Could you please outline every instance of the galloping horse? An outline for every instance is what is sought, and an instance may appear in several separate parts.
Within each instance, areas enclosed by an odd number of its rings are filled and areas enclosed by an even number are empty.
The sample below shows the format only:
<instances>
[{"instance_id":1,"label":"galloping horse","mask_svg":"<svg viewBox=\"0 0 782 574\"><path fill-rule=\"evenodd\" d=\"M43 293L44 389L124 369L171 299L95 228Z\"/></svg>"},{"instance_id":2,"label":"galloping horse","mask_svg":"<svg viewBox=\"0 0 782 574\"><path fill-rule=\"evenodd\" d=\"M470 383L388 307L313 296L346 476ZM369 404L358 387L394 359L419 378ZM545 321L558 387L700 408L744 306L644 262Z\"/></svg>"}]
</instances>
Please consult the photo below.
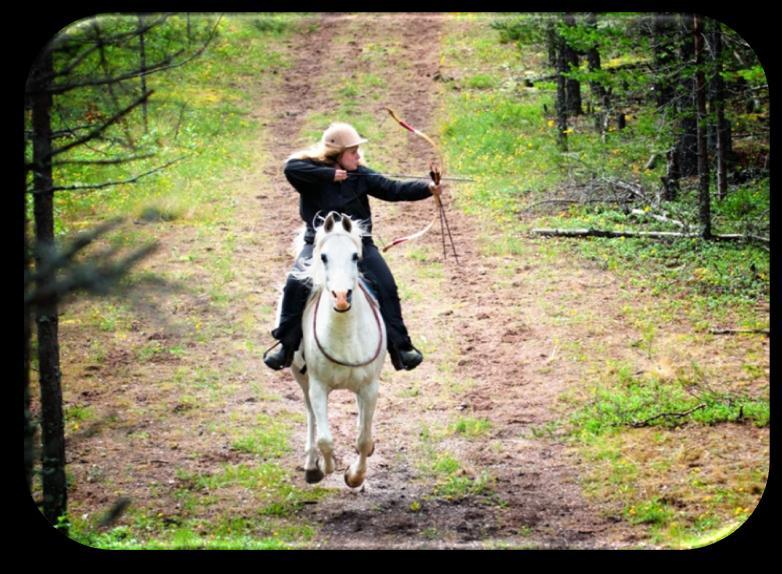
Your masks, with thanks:
<instances>
[{"instance_id":1,"label":"galloping horse","mask_svg":"<svg viewBox=\"0 0 782 574\"><path fill-rule=\"evenodd\" d=\"M291 367L294 376L302 388L307 411L308 434L306 444L305 478L308 483L317 483L335 470L334 445L328 422L328 395L334 389L348 389L355 393L358 407L358 435L356 443L358 457L345 473L345 481L352 489L360 486L365 479L368 457L373 453L372 422L378 394L380 373L386 356L386 330L377 302L364 286L358 267L362 254L362 236L364 232L360 224L346 216L331 211L316 232L311 259L297 275L299 279L311 281L312 292L304 311L302 320L303 340ZM321 454L323 465L318 462Z\"/></svg>"}]
</instances>

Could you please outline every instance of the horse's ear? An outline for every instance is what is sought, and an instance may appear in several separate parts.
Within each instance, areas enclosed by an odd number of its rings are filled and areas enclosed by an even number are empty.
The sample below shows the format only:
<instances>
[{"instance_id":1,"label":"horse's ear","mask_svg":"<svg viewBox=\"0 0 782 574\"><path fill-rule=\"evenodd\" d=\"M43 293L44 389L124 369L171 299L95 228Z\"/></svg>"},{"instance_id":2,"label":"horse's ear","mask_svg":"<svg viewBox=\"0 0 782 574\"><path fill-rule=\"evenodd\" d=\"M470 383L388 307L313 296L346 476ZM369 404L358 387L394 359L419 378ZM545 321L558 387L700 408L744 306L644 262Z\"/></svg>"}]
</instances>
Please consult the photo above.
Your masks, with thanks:
<instances>
[{"instance_id":1,"label":"horse's ear","mask_svg":"<svg viewBox=\"0 0 782 574\"><path fill-rule=\"evenodd\" d=\"M351 221L349 217L343 217L341 221L342 221L343 228L348 232L351 232L352 226L352 225Z\"/></svg>"},{"instance_id":2,"label":"horse's ear","mask_svg":"<svg viewBox=\"0 0 782 574\"><path fill-rule=\"evenodd\" d=\"M326 218L324 222L324 228L327 233L331 231L335 222L334 219L333 213L330 213Z\"/></svg>"}]
</instances>

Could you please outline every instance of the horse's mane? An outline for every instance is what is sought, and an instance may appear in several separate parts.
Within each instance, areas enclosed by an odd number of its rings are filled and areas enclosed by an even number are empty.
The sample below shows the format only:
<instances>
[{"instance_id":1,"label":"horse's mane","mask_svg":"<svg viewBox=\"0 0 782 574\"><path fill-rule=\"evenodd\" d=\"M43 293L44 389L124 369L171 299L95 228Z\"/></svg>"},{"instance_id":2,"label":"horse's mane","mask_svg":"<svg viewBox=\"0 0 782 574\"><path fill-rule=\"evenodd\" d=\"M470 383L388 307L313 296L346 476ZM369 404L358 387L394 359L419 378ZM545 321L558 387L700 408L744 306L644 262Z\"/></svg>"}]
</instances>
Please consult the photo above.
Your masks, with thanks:
<instances>
[{"instance_id":1,"label":"horse's mane","mask_svg":"<svg viewBox=\"0 0 782 574\"><path fill-rule=\"evenodd\" d=\"M360 258L363 252L363 244L362 239L367 234L365 222L359 220L355 220L346 215L335 212L331 212L323 219L324 223L329 216L341 218L333 226L331 230L327 232L322 221L316 230L312 257L307 261L301 262L301 269L295 269L290 273L293 277L310 285L314 292L321 288L325 280L321 258L321 254L325 240L330 237L337 235L348 237L355 245ZM350 231L347 231L340 220L344 218L350 222ZM300 231L295 241L303 241L303 231Z\"/></svg>"}]
</instances>

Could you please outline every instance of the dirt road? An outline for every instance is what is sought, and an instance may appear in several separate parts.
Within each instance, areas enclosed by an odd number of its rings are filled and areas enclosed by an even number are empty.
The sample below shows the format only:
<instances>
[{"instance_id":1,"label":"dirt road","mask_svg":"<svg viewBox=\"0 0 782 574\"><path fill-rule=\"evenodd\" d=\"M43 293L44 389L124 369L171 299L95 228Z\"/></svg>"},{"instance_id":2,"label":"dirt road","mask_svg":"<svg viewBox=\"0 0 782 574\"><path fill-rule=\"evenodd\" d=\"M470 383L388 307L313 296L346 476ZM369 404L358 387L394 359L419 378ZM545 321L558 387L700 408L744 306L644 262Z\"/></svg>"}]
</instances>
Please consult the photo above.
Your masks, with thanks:
<instances>
[{"instance_id":1,"label":"dirt road","mask_svg":"<svg viewBox=\"0 0 782 574\"><path fill-rule=\"evenodd\" d=\"M425 349L426 361L412 373L395 373L388 363L376 417L377 446L366 485L360 492L345 491L309 508L309 518L320 524L323 548L482 547L486 539L514 546L551 547L628 547L634 535L589 507L579 494L578 463L557 440L533 437L529 429L540 428L555 417L553 407L559 393L578 378L556 356L556 339L564 334L537 328L542 277L537 275L534 256L527 260L509 260L481 255L478 236L488 231L447 205L460 265L452 257L442 262L438 227L421 240L429 255L411 262L402 246L386 255L402 289L421 293L412 300L403 300L403 308L414 343ZM302 56L274 101L270 130L279 142L297 141L297 117L309 110L327 111L336 95L312 88L361 67L355 45L333 42L333 38L360 30L368 44L374 41L387 48L401 47L397 60L413 64L396 68L394 79L383 87L383 99L411 123L429 132L437 102L437 45L441 18L325 18L317 32L299 38L294 50ZM422 428L443 428L461 416L490 420L491 431L479 438L450 437L445 446L460 455L466 476L475 480L483 471L493 478L492 489L502 503L480 494L454 501L432 495L437 477L428 475L420 437ZM434 214L431 202L393 205L373 202L376 230L385 241L415 231ZM333 394L330 417L345 464L351 459L356 410L351 395ZM276 171L270 195L263 201L286 208L259 232L273 235L277 229L290 229L298 225L296 207L289 185ZM409 137L402 151L370 142L370 157L391 154L399 158L401 171L420 173L430 152L426 143ZM546 296L553 301L585 282L611 282L575 266ZM289 237L282 233L272 255L277 264L271 275L279 281L290 263ZM272 378L274 389L301 400L289 372ZM268 149L274 160L271 167L281 164L289 149ZM584 302L603 305L610 296L603 288L596 301ZM325 484L340 487L342 473L335 473ZM513 281L502 281L500 275L510 265ZM435 266L441 273L426 273ZM297 438L303 444L303 427Z\"/></svg>"}]
</instances>

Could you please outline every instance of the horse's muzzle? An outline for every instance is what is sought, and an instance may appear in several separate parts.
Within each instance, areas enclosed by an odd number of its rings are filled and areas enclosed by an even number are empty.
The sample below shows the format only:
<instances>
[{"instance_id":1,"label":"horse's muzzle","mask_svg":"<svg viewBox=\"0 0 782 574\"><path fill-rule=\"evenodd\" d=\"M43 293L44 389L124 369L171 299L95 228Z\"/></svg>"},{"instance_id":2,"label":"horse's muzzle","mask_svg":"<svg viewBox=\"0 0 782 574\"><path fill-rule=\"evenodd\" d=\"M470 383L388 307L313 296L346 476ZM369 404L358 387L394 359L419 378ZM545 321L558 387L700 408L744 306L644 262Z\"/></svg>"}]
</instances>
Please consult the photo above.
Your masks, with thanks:
<instances>
[{"instance_id":1,"label":"horse's muzzle","mask_svg":"<svg viewBox=\"0 0 782 574\"><path fill-rule=\"evenodd\" d=\"M352 295L352 289L348 289L350 290L337 292L332 290L332 294L335 298L334 311L342 313L349 311L351 307Z\"/></svg>"}]
</instances>

